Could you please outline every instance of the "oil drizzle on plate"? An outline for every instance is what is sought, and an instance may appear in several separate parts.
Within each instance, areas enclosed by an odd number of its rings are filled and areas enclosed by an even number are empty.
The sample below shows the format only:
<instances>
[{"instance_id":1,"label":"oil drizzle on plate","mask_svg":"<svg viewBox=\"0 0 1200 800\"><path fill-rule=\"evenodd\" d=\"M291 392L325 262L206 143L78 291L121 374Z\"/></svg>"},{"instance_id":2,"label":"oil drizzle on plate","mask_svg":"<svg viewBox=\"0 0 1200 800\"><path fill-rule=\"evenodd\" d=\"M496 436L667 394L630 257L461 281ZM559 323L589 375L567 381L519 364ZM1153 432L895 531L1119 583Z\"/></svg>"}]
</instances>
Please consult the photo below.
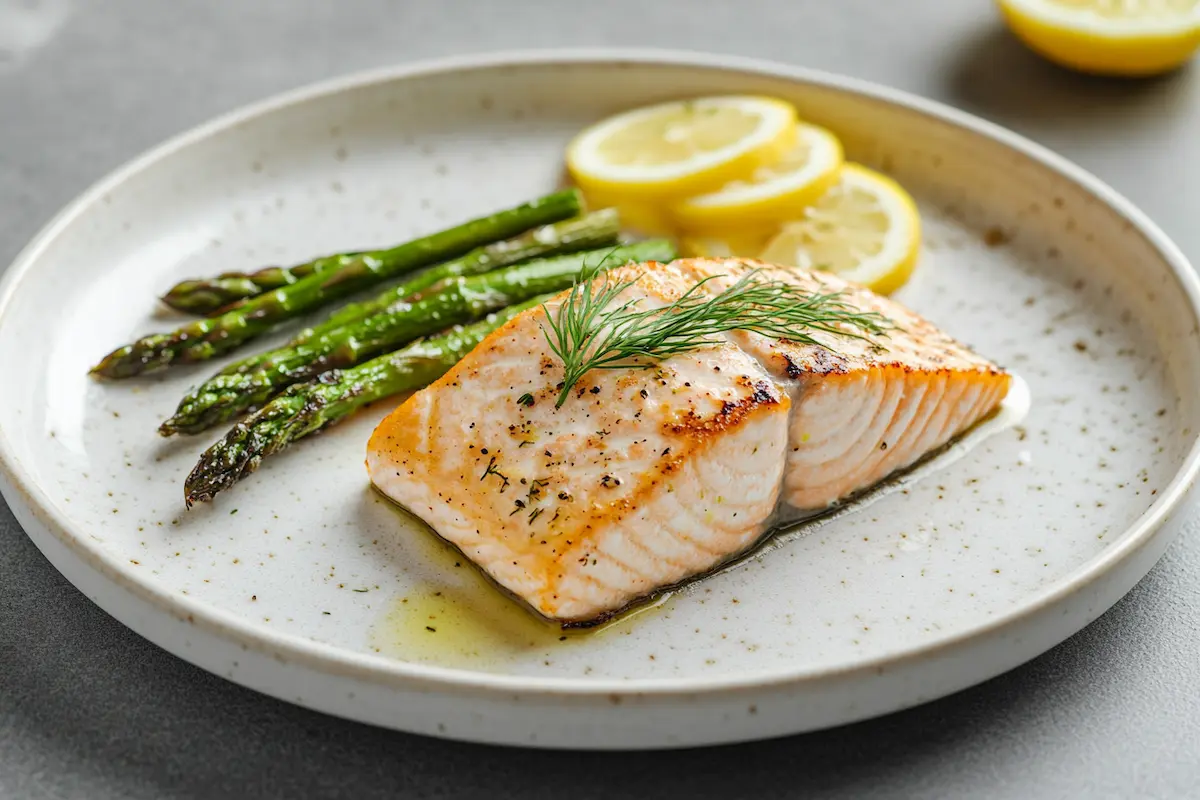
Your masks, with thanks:
<instances>
[{"instance_id":1,"label":"oil drizzle on plate","mask_svg":"<svg viewBox=\"0 0 1200 800\"><path fill-rule=\"evenodd\" d=\"M667 594L594 628L567 630L551 622L542 620L492 583L450 545L430 533L426 535L429 560L442 566L443 579L424 583L392 599L372 629L369 642L377 653L402 660L457 668L492 668L513 660L513 656L544 656L550 660L561 648L577 646L601 636L618 636L629 632L631 623L641 616L662 609L671 597Z\"/></svg>"}]
</instances>

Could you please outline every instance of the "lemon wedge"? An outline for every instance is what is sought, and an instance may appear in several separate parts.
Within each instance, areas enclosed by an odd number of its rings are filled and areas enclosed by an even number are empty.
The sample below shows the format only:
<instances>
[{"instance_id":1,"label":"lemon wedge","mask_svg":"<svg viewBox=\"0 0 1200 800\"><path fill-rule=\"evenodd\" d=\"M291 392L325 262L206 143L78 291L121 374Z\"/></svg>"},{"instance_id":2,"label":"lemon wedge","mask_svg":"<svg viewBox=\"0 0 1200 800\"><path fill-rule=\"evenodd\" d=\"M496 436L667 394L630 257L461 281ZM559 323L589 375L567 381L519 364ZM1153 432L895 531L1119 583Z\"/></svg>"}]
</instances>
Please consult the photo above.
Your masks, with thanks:
<instances>
[{"instance_id":1,"label":"lemon wedge","mask_svg":"<svg viewBox=\"0 0 1200 800\"><path fill-rule=\"evenodd\" d=\"M997 0L1010 29L1033 50L1059 65L1089 73L1128 77L1158 74L1177 68L1189 59L1200 45L1200 0Z\"/></svg>"},{"instance_id":2,"label":"lemon wedge","mask_svg":"<svg viewBox=\"0 0 1200 800\"><path fill-rule=\"evenodd\" d=\"M714 192L685 199L673 208L672 213L682 229L699 231L731 231L765 227L794 216L802 208L817 200L836 182L843 159L843 151L840 141L831 133L823 128L805 123L798 123L795 143L778 161L761 165L746 178L732 181Z\"/></svg>"},{"instance_id":3,"label":"lemon wedge","mask_svg":"<svg viewBox=\"0 0 1200 800\"><path fill-rule=\"evenodd\" d=\"M761 164L778 159L794 141L797 114L790 104L771 98L752 96L718 96L654 105L618 114L580 132L568 145L565 162L573 180L584 190L627 196L682 197L705 193L751 173Z\"/></svg>"},{"instance_id":4,"label":"lemon wedge","mask_svg":"<svg viewBox=\"0 0 1200 800\"><path fill-rule=\"evenodd\" d=\"M783 224L779 233L766 244L758 257L768 262L830 272L884 294L894 291L904 284L914 269L920 247L921 235L918 211L910 195L892 179L857 164L845 163L836 183L797 219Z\"/></svg>"}]
</instances>

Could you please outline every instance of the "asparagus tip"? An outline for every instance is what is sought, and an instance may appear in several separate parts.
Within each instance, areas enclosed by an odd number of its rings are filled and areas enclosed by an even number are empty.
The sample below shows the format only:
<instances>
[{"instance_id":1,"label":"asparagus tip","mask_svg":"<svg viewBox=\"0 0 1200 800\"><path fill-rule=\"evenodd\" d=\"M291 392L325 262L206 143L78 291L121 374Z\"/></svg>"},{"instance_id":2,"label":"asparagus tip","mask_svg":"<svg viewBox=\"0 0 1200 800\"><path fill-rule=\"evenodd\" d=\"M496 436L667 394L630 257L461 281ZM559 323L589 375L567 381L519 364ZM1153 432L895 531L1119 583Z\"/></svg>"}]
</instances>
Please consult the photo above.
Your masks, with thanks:
<instances>
[{"instance_id":1,"label":"asparagus tip","mask_svg":"<svg viewBox=\"0 0 1200 800\"><path fill-rule=\"evenodd\" d=\"M173 286L158 299L169 307L180 312L203 316L217 316L224 310L239 302L262 293L263 289L248 277L232 273L227 273L210 279L190 279L181 281Z\"/></svg>"},{"instance_id":2,"label":"asparagus tip","mask_svg":"<svg viewBox=\"0 0 1200 800\"><path fill-rule=\"evenodd\" d=\"M89 369L89 375L104 379L118 379L135 373L130 372L127 361L132 349L128 345L117 349L107 354Z\"/></svg>"},{"instance_id":3,"label":"asparagus tip","mask_svg":"<svg viewBox=\"0 0 1200 800\"><path fill-rule=\"evenodd\" d=\"M224 438L213 445L202 455L184 482L184 498L186 507L190 509L197 503L209 502L221 491L230 487L247 471L249 460L244 451L234 445L244 429L243 425L238 425Z\"/></svg>"}]
</instances>

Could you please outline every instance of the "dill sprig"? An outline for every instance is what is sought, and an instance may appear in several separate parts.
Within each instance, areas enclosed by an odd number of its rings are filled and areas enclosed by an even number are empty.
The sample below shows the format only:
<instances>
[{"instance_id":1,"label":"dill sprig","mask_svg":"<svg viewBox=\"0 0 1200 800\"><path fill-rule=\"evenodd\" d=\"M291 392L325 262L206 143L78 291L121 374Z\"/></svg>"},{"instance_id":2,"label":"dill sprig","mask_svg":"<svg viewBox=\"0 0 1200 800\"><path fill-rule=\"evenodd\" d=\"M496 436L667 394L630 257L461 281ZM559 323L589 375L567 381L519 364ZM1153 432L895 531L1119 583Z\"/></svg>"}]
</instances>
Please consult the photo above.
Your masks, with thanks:
<instances>
[{"instance_id":1,"label":"dill sprig","mask_svg":"<svg viewBox=\"0 0 1200 800\"><path fill-rule=\"evenodd\" d=\"M717 344L719 335L737 329L802 343L825 346L812 335L818 332L863 339L866 334L885 335L891 323L877 312L862 312L845 303L841 292L815 293L781 280L755 280L758 270L753 270L719 293L710 294L702 288L717 275L702 279L675 301L659 308L641 308L639 299L615 302L634 281L610 281L607 272L596 281L585 279L576 283L557 310L546 314L547 326L541 327L551 350L563 364L564 376L556 407L561 407L577 382L593 369L642 368L673 355Z\"/></svg>"},{"instance_id":2,"label":"dill sprig","mask_svg":"<svg viewBox=\"0 0 1200 800\"><path fill-rule=\"evenodd\" d=\"M510 484L508 477L496 469L496 456L493 455L489 460L488 464L484 472L481 476L480 481L484 481L488 476L493 475L499 477L502 481L500 492L502 493L507 489Z\"/></svg>"}]
</instances>

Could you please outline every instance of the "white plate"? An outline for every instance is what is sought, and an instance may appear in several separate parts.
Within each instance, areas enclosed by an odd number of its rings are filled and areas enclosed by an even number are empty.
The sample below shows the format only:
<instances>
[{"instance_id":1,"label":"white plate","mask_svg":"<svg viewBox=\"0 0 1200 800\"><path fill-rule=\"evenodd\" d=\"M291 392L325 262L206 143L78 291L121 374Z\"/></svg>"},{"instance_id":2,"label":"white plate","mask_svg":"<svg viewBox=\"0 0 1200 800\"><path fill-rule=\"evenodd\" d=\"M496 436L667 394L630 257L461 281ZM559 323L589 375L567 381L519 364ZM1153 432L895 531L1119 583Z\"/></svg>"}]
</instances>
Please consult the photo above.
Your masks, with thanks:
<instances>
[{"instance_id":1,"label":"white plate","mask_svg":"<svg viewBox=\"0 0 1200 800\"><path fill-rule=\"evenodd\" d=\"M606 51L491 56L376 72L308 88L230 115L170 142L99 183L53 221L7 271L0 300L0 486L31 538L75 585L128 626L183 658L248 687L327 712L405 730L466 739L557 747L656 747L746 740L833 725L910 706L996 675L1048 649L1105 611L1151 567L1179 526L1196 474L1200 371L1196 280L1182 255L1141 213L1091 176L1036 145L977 119L894 91L789 67L701 55ZM803 115L840 133L852 157L891 171L918 197L928 239L919 273L898 297L1025 377L1034 399L1028 418L923 479L678 594L662 606L587 638L534 636L415 526L370 492L362 461L367 436L390 402L284 454L211 506L184 513L180 485L194 458L217 435L163 443L154 429L182 391L211 369L179 370L160 378L100 386L84 373L102 353L140 333L173 326L152 299L178 278L399 240L540 194L560 182L562 146L581 126L615 110L685 95L758 91L795 101ZM438 621L448 643L432 647L408 608L457 601Z\"/></svg>"}]
</instances>

